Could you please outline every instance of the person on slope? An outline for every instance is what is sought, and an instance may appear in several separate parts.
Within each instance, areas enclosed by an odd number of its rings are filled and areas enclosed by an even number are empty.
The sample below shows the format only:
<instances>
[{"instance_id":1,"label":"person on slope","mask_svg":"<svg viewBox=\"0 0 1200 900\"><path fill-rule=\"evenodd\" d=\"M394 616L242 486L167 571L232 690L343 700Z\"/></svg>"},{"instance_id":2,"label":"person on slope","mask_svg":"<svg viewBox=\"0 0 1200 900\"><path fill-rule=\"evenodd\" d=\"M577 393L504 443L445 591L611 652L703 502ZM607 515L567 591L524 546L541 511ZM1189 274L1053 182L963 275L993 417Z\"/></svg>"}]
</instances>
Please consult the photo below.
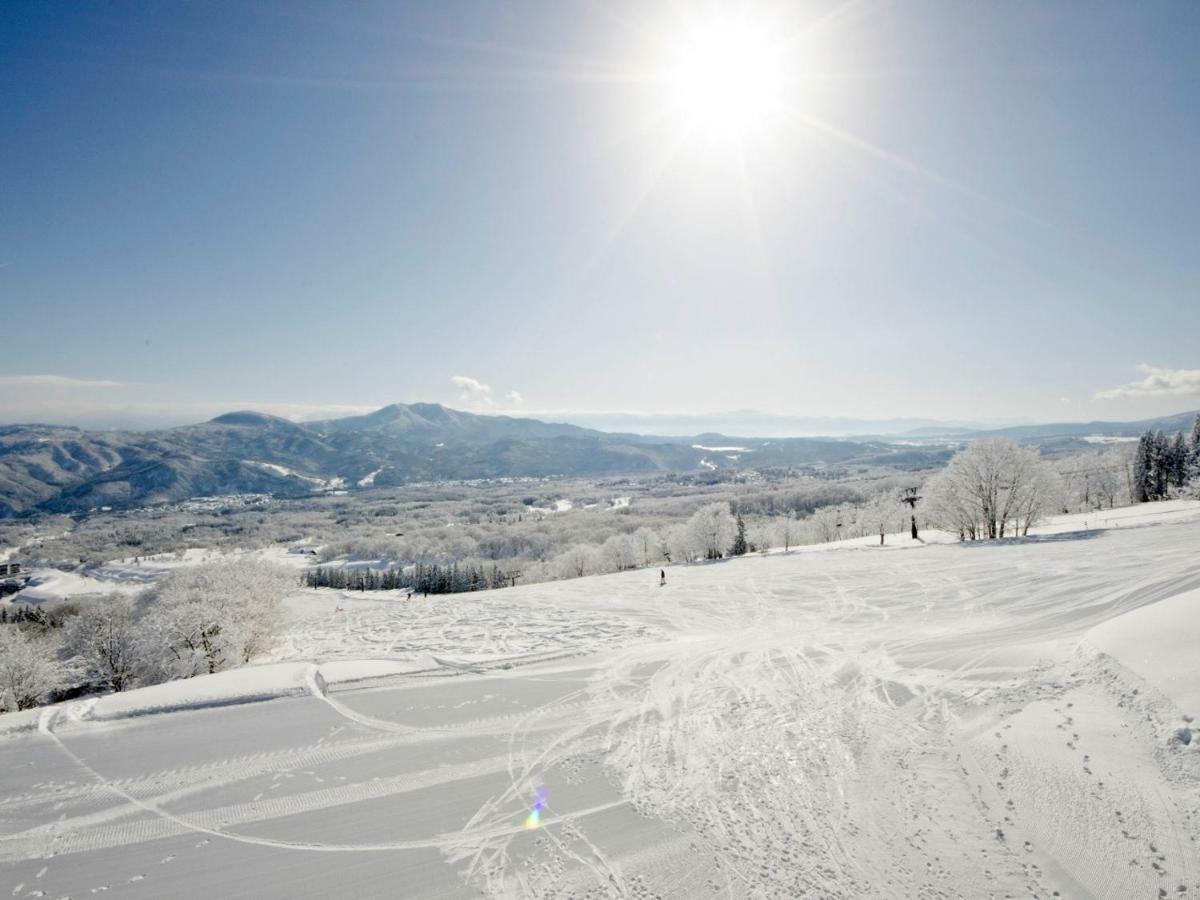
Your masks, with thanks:
<instances>
[{"instance_id":1,"label":"person on slope","mask_svg":"<svg viewBox=\"0 0 1200 900\"><path fill-rule=\"evenodd\" d=\"M666 578L665 569L660 569L660 587L665 586L666 582Z\"/></svg>"}]
</instances>

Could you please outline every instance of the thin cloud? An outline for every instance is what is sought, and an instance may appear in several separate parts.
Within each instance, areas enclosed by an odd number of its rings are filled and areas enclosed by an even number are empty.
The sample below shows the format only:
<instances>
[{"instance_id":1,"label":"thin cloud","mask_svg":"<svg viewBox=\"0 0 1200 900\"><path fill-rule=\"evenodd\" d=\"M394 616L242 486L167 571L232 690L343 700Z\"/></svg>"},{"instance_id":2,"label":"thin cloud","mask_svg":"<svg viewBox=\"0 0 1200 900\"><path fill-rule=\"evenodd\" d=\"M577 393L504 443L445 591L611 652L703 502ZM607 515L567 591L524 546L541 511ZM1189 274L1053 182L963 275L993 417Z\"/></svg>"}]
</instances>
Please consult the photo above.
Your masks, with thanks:
<instances>
[{"instance_id":1,"label":"thin cloud","mask_svg":"<svg viewBox=\"0 0 1200 900\"><path fill-rule=\"evenodd\" d=\"M512 390L505 393L505 399L513 405L518 406L524 404L523 396L518 391Z\"/></svg>"},{"instance_id":2,"label":"thin cloud","mask_svg":"<svg viewBox=\"0 0 1200 900\"><path fill-rule=\"evenodd\" d=\"M1103 400L1123 398L1136 398L1159 397L1200 394L1200 369L1172 369L1141 364L1136 368L1144 374L1144 378L1107 390L1100 391L1095 395L1096 399Z\"/></svg>"},{"instance_id":3,"label":"thin cloud","mask_svg":"<svg viewBox=\"0 0 1200 900\"><path fill-rule=\"evenodd\" d=\"M129 383L109 380L82 379L65 376L49 374L31 374L29 375L20 375L0 376L0 385L10 386L75 388L115 388L126 387Z\"/></svg>"}]
</instances>

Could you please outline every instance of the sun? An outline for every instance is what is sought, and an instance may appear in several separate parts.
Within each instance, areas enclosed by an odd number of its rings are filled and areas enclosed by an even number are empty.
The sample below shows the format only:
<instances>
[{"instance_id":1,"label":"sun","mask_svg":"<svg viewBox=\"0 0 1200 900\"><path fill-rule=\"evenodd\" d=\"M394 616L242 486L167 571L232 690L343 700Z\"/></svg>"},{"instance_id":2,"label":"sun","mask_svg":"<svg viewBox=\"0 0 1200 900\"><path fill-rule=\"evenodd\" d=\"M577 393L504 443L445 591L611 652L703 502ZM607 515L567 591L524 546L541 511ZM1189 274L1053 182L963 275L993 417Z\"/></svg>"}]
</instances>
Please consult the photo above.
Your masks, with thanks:
<instances>
[{"instance_id":1,"label":"sun","mask_svg":"<svg viewBox=\"0 0 1200 900\"><path fill-rule=\"evenodd\" d=\"M707 21L690 23L670 43L662 78L663 100L669 111L689 132L713 139L741 141L765 133L784 108L785 92L789 81L785 57L777 38L764 27L739 19L714 18Z\"/></svg>"}]
</instances>

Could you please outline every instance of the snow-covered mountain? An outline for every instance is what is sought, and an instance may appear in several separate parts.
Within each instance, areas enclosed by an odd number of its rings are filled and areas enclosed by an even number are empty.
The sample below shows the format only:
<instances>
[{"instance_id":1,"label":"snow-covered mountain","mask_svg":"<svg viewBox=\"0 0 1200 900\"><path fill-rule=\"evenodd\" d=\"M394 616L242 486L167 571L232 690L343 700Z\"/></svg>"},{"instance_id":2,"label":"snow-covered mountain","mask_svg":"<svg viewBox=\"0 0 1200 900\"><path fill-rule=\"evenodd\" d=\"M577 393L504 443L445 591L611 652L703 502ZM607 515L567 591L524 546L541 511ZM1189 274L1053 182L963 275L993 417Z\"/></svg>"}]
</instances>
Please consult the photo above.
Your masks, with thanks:
<instances>
[{"instance_id":1,"label":"snow-covered mountain","mask_svg":"<svg viewBox=\"0 0 1200 900\"><path fill-rule=\"evenodd\" d=\"M256 493L296 496L323 489L395 485L428 480L679 472L709 473L729 468L851 463L919 467L939 464L947 457L946 443L994 435L1059 447L1080 447L1089 435L1133 436L1149 428L1189 429L1195 412L1134 423L1093 422L1021 427L982 432L923 431L909 440L881 436L855 439L750 437L711 433L682 437L607 432L529 418L474 414L434 404L393 404L366 415L302 423L251 411L231 412L200 424L148 432L87 430L49 425L0 425L0 517L40 510L64 512L170 501L213 494Z\"/></svg>"},{"instance_id":2,"label":"snow-covered mountain","mask_svg":"<svg viewBox=\"0 0 1200 900\"><path fill-rule=\"evenodd\" d=\"M381 486L427 480L680 471L709 471L738 465L737 454L709 452L692 440L609 433L533 419L468 413L433 404L394 404L367 415L302 424L252 411L231 412L204 423L151 432L87 431L71 427L20 425L0 427L0 516L37 510L64 511L169 501L200 495L252 492L296 496L321 488ZM763 464L835 463L887 454L881 444L812 439L788 439L764 443L754 460Z\"/></svg>"}]
</instances>

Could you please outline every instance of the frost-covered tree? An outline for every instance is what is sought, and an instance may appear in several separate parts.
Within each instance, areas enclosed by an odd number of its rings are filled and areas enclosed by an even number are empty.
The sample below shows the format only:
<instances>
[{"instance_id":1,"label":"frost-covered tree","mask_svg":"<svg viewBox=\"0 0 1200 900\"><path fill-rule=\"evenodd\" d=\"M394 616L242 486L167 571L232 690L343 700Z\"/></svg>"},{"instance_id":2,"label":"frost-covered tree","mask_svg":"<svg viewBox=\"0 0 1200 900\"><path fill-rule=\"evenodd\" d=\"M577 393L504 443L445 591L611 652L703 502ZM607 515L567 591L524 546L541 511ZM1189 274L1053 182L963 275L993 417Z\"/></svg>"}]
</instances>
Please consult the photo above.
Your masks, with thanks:
<instances>
[{"instance_id":1,"label":"frost-covered tree","mask_svg":"<svg viewBox=\"0 0 1200 900\"><path fill-rule=\"evenodd\" d=\"M992 539L1026 531L1042 515L1061 502L1061 483L1053 469L1042 461L1036 451L1001 439L991 439L972 443L953 457L945 470L930 480L928 492L934 495L931 507L940 526L966 536Z\"/></svg>"},{"instance_id":2,"label":"frost-covered tree","mask_svg":"<svg viewBox=\"0 0 1200 900\"><path fill-rule=\"evenodd\" d=\"M829 542L841 538L840 527L842 520L842 512L840 506L826 506L815 511L808 521L812 536L813 542Z\"/></svg>"},{"instance_id":3,"label":"frost-covered tree","mask_svg":"<svg viewBox=\"0 0 1200 900\"><path fill-rule=\"evenodd\" d=\"M679 523L668 529L666 536L666 543L670 561L690 563L701 555L700 547L687 523Z\"/></svg>"},{"instance_id":4,"label":"frost-covered tree","mask_svg":"<svg viewBox=\"0 0 1200 900\"><path fill-rule=\"evenodd\" d=\"M65 644L68 653L79 659L86 677L117 693L132 687L145 666L141 631L135 621L133 601L124 595L114 594L89 603L65 627Z\"/></svg>"},{"instance_id":5,"label":"frost-covered tree","mask_svg":"<svg viewBox=\"0 0 1200 900\"><path fill-rule=\"evenodd\" d=\"M712 503L702 507L689 518L687 525L693 544L698 551L697 555L707 559L720 559L729 551L736 532L736 523L727 503Z\"/></svg>"},{"instance_id":6,"label":"frost-covered tree","mask_svg":"<svg viewBox=\"0 0 1200 900\"><path fill-rule=\"evenodd\" d=\"M927 516L935 526L958 536L960 540L976 540L979 535L979 516L974 504L966 492L961 490L954 479L944 469L928 479L923 488Z\"/></svg>"},{"instance_id":7,"label":"frost-covered tree","mask_svg":"<svg viewBox=\"0 0 1200 900\"><path fill-rule=\"evenodd\" d=\"M560 578L574 578L596 573L600 567L599 555L595 547L584 544L577 544L570 547L554 559L554 566Z\"/></svg>"},{"instance_id":8,"label":"frost-covered tree","mask_svg":"<svg viewBox=\"0 0 1200 900\"><path fill-rule=\"evenodd\" d=\"M633 532L632 539L642 566L646 566L659 561L663 558L662 541L654 530L648 527L642 527Z\"/></svg>"},{"instance_id":9,"label":"frost-covered tree","mask_svg":"<svg viewBox=\"0 0 1200 900\"><path fill-rule=\"evenodd\" d=\"M888 493L877 495L869 500L861 509L857 518L865 533L878 534L881 546L885 545L885 535L901 530L904 514L904 510L897 498Z\"/></svg>"},{"instance_id":10,"label":"frost-covered tree","mask_svg":"<svg viewBox=\"0 0 1200 900\"><path fill-rule=\"evenodd\" d=\"M776 518L773 524L773 539L775 543L783 547L786 553L799 541L802 533L801 523L790 516L785 515Z\"/></svg>"},{"instance_id":11,"label":"frost-covered tree","mask_svg":"<svg viewBox=\"0 0 1200 900\"><path fill-rule=\"evenodd\" d=\"M37 634L14 625L0 626L0 710L23 710L32 708L43 702L55 691L65 686L68 679L68 669L58 658L58 643L51 634Z\"/></svg>"},{"instance_id":12,"label":"frost-covered tree","mask_svg":"<svg viewBox=\"0 0 1200 900\"><path fill-rule=\"evenodd\" d=\"M622 571L636 567L638 563L638 548L630 536L623 534L614 534L607 538L600 548L600 556L603 568L607 571Z\"/></svg>"},{"instance_id":13,"label":"frost-covered tree","mask_svg":"<svg viewBox=\"0 0 1200 900\"><path fill-rule=\"evenodd\" d=\"M278 633L283 598L297 586L295 578L285 570L260 562L248 560L179 570L161 581L144 601L143 624L152 668L150 677L159 679L182 678L219 671L245 663L268 649Z\"/></svg>"}]
</instances>

